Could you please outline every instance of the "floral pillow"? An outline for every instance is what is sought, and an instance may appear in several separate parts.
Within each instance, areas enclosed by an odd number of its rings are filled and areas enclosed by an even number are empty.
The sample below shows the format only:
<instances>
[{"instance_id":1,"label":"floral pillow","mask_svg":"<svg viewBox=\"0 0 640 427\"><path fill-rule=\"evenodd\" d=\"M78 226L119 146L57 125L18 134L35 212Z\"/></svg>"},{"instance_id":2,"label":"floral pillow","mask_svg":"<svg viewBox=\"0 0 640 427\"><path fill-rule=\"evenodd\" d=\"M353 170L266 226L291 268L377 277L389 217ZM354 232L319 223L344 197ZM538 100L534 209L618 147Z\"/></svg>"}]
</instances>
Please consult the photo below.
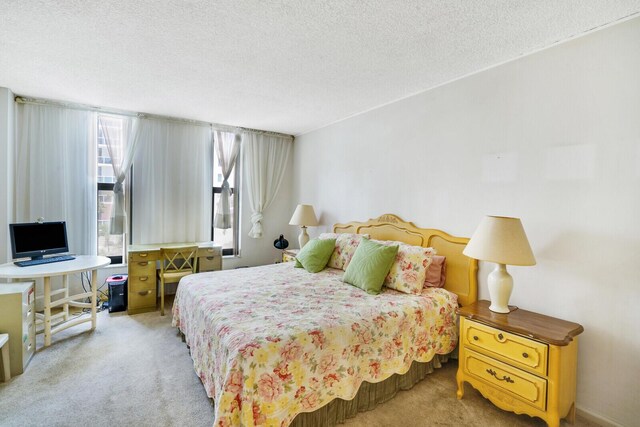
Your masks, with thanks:
<instances>
[{"instance_id":1,"label":"floral pillow","mask_svg":"<svg viewBox=\"0 0 640 427\"><path fill-rule=\"evenodd\" d=\"M346 269L362 238L369 238L368 234L335 233L322 233L319 237L319 239L336 239L335 247L334 251L329 260L327 267L345 270Z\"/></svg>"},{"instance_id":2,"label":"floral pillow","mask_svg":"<svg viewBox=\"0 0 640 427\"><path fill-rule=\"evenodd\" d=\"M375 241L388 246L399 245L395 261L385 279L384 285L389 288L402 292L410 294L420 294L424 286L427 271L432 262L433 257L436 253L435 249L428 247L412 246L401 242L387 241Z\"/></svg>"}]
</instances>

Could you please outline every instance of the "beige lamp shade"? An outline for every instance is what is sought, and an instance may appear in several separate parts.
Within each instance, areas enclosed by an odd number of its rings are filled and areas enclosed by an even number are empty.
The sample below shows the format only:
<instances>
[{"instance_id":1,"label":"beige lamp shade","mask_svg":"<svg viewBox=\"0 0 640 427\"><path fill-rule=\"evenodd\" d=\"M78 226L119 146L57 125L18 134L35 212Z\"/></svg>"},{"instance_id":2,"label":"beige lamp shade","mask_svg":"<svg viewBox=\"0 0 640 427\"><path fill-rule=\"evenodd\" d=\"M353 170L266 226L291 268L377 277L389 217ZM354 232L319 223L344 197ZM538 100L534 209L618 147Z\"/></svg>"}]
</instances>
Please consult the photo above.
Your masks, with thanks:
<instances>
[{"instance_id":1,"label":"beige lamp shade","mask_svg":"<svg viewBox=\"0 0 640 427\"><path fill-rule=\"evenodd\" d=\"M319 225L312 205L299 204L296 208L290 221L289 225L310 226L314 226Z\"/></svg>"},{"instance_id":2,"label":"beige lamp shade","mask_svg":"<svg viewBox=\"0 0 640 427\"><path fill-rule=\"evenodd\" d=\"M530 266L536 264L536 262L521 222L519 218L515 218L495 216L486 216L481 222L462 253L474 259L496 263L496 268L488 275L487 283L491 301L490 310L499 313L508 314L511 310L508 304L513 287L513 277L507 272L506 265Z\"/></svg>"},{"instance_id":3,"label":"beige lamp shade","mask_svg":"<svg viewBox=\"0 0 640 427\"><path fill-rule=\"evenodd\" d=\"M528 266L535 265L536 262L520 219L516 218L495 216L486 216L475 231L466 247L463 251L465 255L475 259L492 262L499 264L522 266Z\"/></svg>"}]
</instances>

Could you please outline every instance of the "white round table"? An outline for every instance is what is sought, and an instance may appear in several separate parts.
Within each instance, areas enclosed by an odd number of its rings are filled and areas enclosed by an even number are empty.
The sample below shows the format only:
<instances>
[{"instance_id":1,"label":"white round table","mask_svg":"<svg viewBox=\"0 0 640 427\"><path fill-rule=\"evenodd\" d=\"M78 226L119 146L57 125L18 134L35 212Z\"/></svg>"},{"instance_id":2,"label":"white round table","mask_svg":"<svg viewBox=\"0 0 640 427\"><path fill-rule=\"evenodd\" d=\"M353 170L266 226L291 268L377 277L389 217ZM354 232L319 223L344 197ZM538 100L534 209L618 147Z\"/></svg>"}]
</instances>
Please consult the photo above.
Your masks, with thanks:
<instances>
[{"instance_id":1,"label":"white round table","mask_svg":"<svg viewBox=\"0 0 640 427\"><path fill-rule=\"evenodd\" d=\"M45 348L51 344L51 335L73 326L86 322L91 321L91 330L96 329L97 309L97 269L110 264L110 259L103 256L95 256L79 255L73 260L23 267L19 267L12 263L0 264L0 278L15 279L29 279L44 278L44 313L42 317L44 324L44 342ZM92 271L91 286L91 291L69 296L68 274L81 273L86 271ZM78 319L66 322L52 329L52 319L61 317L66 321L69 315L68 306L91 308L91 317ZM63 289L51 293L51 279L55 276L63 276ZM51 309L63 305L63 311L55 316L51 316ZM51 302L51 296L64 292L64 297ZM75 300L91 297L91 303L86 303Z\"/></svg>"}]
</instances>

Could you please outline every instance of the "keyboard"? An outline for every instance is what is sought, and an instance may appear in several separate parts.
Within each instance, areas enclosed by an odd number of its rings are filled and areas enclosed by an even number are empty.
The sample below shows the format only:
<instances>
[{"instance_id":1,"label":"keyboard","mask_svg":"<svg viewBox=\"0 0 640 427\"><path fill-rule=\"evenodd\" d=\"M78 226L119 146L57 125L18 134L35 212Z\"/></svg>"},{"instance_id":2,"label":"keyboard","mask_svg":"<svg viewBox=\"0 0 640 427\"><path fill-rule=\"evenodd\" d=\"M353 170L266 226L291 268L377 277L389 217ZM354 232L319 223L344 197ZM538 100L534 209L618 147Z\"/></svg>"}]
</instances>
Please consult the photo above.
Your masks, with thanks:
<instances>
[{"instance_id":1,"label":"keyboard","mask_svg":"<svg viewBox=\"0 0 640 427\"><path fill-rule=\"evenodd\" d=\"M67 261L75 259L75 257L70 255L62 255L60 256L56 256L37 259L26 260L20 261L15 261L14 264L20 267L24 267L38 265L58 262Z\"/></svg>"}]
</instances>

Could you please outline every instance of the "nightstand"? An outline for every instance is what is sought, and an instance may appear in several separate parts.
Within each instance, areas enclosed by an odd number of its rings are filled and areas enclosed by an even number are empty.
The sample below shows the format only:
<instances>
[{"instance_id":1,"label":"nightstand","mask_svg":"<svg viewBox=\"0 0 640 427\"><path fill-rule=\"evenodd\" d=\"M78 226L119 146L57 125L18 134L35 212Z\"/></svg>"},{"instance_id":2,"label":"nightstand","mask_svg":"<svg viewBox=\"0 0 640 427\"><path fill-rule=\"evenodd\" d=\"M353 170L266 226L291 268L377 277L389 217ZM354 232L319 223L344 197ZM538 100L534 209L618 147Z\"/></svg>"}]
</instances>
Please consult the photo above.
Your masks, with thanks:
<instances>
[{"instance_id":1,"label":"nightstand","mask_svg":"<svg viewBox=\"0 0 640 427\"><path fill-rule=\"evenodd\" d=\"M578 336L584 330L581 325L516 308L508 314L493 313L489 309L490 301L479 301L471 305L460 308L459 368L457 374L457 399L462 399L464 392L464 382L468 382L500 409L542 418L550 426L559 426L561 417L573 424L575 417L576 376Z\"/></svg>"},{"instance_id":2,"label":"nightstand","mask_svg":"<svg viewBox=\"0 0 640 427\"><path fill-rule=\"evenodd\" d=\"M282 251L282 262L290 262L295 260L295 258L299 252L299 249L287 249Z\"/></svg>"}]
</instances>

